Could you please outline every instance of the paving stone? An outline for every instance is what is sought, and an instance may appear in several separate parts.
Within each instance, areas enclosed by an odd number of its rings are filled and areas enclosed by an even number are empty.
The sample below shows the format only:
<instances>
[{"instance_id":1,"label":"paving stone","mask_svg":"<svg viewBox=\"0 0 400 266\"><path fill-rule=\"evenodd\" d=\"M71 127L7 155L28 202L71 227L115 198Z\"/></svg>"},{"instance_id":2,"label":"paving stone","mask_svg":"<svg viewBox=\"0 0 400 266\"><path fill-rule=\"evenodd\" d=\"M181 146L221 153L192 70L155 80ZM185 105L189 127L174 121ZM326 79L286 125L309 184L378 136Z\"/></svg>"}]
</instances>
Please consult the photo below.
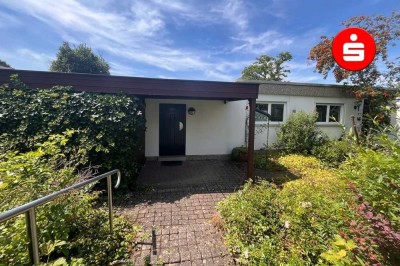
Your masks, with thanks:
<instances>
[{"instance_id":1,"label":"paving stone","mask_svg":"<svg viewBox=\"0 0 400 266\"><path fill-rule=\"evenodd\" d=\"M183 266L191 266L192 265L190 261L189 260L187 261L181 261L180 265Z\"/></svg>"},{"instance_id":2,"label":"paving stone","mask_svg":"<svg viewBox=\"0 0 400 266\"><path fill-rule=\"evenodd\" d=\"M227 250L223 243L221 234L209 223L216 212L216 204L239 188L244 176L244 171L230 162L220 161L188 161L178 166L162 166L157 162L147 162L140 175L138 182L152 188L139 193L134 193L127 195L124 204L124 208L115 204L117 212L127 216L133 223L142 224L145 232L151 234L151 230L155 228L155 238L156 249L153 250L153 237L148 238L134 249L131 260L137 265L144 265L146 255L153 264L161 261L167 265L206 265L233 265L231 256L227 256Z\"/></svg>"}]
</instances>

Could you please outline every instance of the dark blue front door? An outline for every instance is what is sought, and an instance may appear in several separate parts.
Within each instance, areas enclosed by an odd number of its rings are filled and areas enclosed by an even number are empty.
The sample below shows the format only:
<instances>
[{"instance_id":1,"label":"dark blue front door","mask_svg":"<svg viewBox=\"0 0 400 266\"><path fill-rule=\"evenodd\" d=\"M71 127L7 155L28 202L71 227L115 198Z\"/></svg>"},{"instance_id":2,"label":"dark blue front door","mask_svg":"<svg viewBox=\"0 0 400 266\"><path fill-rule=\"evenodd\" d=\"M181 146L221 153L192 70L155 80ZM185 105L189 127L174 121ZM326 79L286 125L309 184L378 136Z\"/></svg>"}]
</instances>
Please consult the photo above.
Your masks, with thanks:
<instances>
[{"instance_id":1,"label":"dark blue front door","mask_svg":"<svg viewBox=\"0 0 400 266\"><path fill-rule=\"evenodd\" d=\"M186 127L186 104L160 104L159 111L159 156L180 156L185 155Z\"/></svg>"}]
</instances>

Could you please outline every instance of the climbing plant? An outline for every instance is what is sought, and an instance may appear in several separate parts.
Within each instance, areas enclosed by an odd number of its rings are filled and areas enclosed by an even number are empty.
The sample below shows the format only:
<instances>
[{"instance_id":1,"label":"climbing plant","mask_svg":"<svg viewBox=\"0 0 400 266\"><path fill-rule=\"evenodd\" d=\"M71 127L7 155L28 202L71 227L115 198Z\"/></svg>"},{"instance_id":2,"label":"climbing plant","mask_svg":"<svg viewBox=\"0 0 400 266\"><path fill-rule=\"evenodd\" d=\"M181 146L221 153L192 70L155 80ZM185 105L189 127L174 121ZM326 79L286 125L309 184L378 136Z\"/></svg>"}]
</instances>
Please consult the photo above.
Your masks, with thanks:
<instances>
[{"instance_id":1,"label":"climbing plant","mask_svg":"<svg viewBox=\"0 0 400 266\"><path fill-rule=\"evenodd\" d=\"M66 156L71 156L86 153L88 158L80 162L80 166L99 166L102 172L117 168L121 170L124 177L124 185L127 186L138 171L139 164L135 161L142 148L140 138L144 128L143 104L137 97L120 94L105 94L78 92L74 92L71 87L55 86L49 89L33 88L28 87L14 75L10 77L10 82L0 86L0 140L8 145L10 149L26 152L35 148L35 144L46 140L51 134L60 133L72 128L76 133L71 138L65 150Z\"/></svg>"}]
</instances>

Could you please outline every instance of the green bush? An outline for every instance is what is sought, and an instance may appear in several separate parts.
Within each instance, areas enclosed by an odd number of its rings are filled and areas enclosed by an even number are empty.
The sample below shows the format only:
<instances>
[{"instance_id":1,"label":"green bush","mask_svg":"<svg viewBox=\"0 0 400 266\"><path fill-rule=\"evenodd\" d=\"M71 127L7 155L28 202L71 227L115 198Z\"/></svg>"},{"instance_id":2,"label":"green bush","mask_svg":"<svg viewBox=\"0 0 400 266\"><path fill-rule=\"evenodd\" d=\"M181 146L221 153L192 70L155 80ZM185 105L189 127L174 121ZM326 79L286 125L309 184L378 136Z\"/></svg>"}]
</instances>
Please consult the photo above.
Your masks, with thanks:
<instances>
[{"instance_id":1,"label":"green bush","mask_svg":"<svg viewBox=\"0 0 400 266\"><path fill-rule=\"evenodd\" d=\"M347 182L338 175L337 171L321 168L321 162L315 158L296 155L281 157L279 162L290 170L302 176L302 178L285 184L281 190L274 186L264 182L257 184L247 183L244 189L230 196L218 204L218 209L222 218L226 236L226 243L239 262L243 264L256 265L313 265L325 262L321 256L330 246L337 234L343 230L347 220L354 216L348 202L352 201L352 194L347 188Z\"/></svg>"},{"instance_id":2,"label":"green bush","mask_svg":"<svg viewBox=\"0 0 400 266\"><path fill-rule=\"evenodd\" d=\"M362 140L363 145L354 145L355 152L339 168L342 175L350 181L349 186L352 190L357 201L357 204L354 209L359 219L351 221L350 226L350 233L346 237L354 239L357 246L354 251L359 257L369 265L400 265L400 201L400 181L399 177L400 169L400 135L397 134L396 128L391 127L381 128L377 125L378 130L373 134L369 135L367 140Z\"/></svg>"},{"instance_id":3,"label":"green bush","mask_svg":"<svg viewBox=\"0 0 400 266\"><path fill-rule=\"evenodd\" d=\"M136 239L139 228L119 217L115 217L115 225L114 234L110 236L108 224L108 211L104 208L94 208L99 193L87 193L83 190L73 191L37 208L37 218L40 254L41 262L64 261L78 265L106 265L115 260L127 258ZM18 206L66 187L77 182L83 178L76 173L76 163L82 159L77 157L72 161L67 159L63 152L67 147L67 139L60 135L52 135L48 141L38 145L37 149L23 153L7 150L2 145L2 152L0 158L0 213ZM0 224L0 265L29 265L25 220L24 214ZM69 131L67 135L72 136L73 132Z\"/></svg>"},{"instance_id":4,"label":"green bush","mask_svg":"<svg viewBox=\"0 0 400 266\"><path fill-rule=\"evenodd\" d=\"M330 167L338 167L341 163L347 159L352 149L351 144L345 141L333 140L329 141L327 141L327 142L320 146L316 146L312 151L313 155L320 159L324 164Z\"/></svg>"},{"instance_id":5,"label":"green bush","mask_svg":"<svg viewBox=\"0 0 400 266\"><path fill-rule=\"evenodd\" d=\"M247 148L243 146L239 147L234 147L236 148L232 149L231 156L231 160L240 162L244 162L247 161Z\"/></svg>"},{"instance_id":6,"label":"green bush","mask_svg":"<svg viewBox=\"0 0 400 266\"><path fill-rule=\"evenodd\" d=\"M261 169L271 171L284 171L285 169L286 168L278 163L276 158L267 157L264 155L256 155L254 158L254 167L258 169Z\"/></svg>"},{"instance_id":7,"label":"green bush","mask_svg":"<svg viewBox=\"0 0 400 266\"><path fill-rule=\"evenodd\" d=\"M237 256L239 262L244 263L249 262L248 255L257 251L259 244L267 241L273 246L276 240L275 234L281 227L279 219L279 205L275 204L278 191L275 185L270 185L264 181L258 184L247 183L241 191L230 196L218 204L218 209L223 219L224 227L226 235L226 243L231 252ZM251 256L250 261L258 259Z\"/></svg>"},{"instance_id":8,"label":"green bush","mask_svg":"<svg viewBox=\"0 0 400 266\"><path fill-rule=\"evenodd\" d=\"M127 186L127 181L132 181L138 171L139 165L135 160L142 148L139 140L144 128L143 104L136 97L119 94L105 94L74 92L68 87L56 86L50 89L42 89L30 88L18 80L17 76L12 76L9 84L0 85L0 141L8 144L11 149L23 152L34 149L36 143L45 141L52 134L59 134L69 129L73 129L77 133L72 136L65 149L65 154L69 157L78 154L87 154L86 160L81 162L81 165L101 165L101 171L120 169L125 178L123 185Z\"/></svg>"},{"instance_id":9,"label":"green bush","mask_svg":"<svg viewBox=\"0 0 400 266\"><path fill-rule=\"evenodd\" d=\"M328 139L316 126L317 114L315 113L308 114L304 112L299 112L295 114L291 114L286 122L282 124L278 133L278 139L277 144L279 148L288 153L312 154L310 153L316 146L320 146Z\"/></svg>"},{"instance_id":10,"label":"green bush","mask_svg":"<svg viewBox=\"0 0 400 266\"><path fill-rule=\"evenodd\" d=\"M295 155L287 155L279 158L278 161L280 164L284 166L295 174L303 174L309 170L312 171L316 169L320 169L322 165L320 161L316 158L311 156L307 156L294 154Z\"/></svg>"},{"instance_id":11,"label":"green bush","mask_svg":"<svg viewBox=\"0 0 400 266\"><path fill-rule=\"evenodd\" d=\"M382 214L391 221L396 230L400 230L400 180L399 176L400 170L400 140L391 138L386 135L375 137L375 142L379 150L375 150L369 147L359 147L357 151L357 155L351 158L341 166L342 174L351 180L355 183L364 200L371 204L376 212Z\"/></svg>"}]
</instances>

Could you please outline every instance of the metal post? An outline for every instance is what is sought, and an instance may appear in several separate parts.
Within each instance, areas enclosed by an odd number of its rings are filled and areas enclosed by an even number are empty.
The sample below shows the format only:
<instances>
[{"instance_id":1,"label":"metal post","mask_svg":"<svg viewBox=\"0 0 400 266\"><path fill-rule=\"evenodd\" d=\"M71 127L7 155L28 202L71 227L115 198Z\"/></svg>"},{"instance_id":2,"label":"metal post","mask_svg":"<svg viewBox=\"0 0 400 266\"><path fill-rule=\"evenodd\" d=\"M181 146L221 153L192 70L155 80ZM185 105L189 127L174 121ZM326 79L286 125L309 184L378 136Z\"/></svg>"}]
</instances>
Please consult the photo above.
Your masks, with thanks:
<instances>
[{"instance_id":1,"label":"metal post","mask_svg":"<svg viewBox=\"0 0 400 266\"><path fill-rule=\"evenodd\" d=\"M356 127L355 119L354 115L351 115L352 124L353 132L356 138L356 141L358 145L360 144L359 141L359 136L358 131Z\"/></svg>"},{"instance_id":2,"label":"metal post","mask_svg":"<svg viewBox=\"0 0 400 266\"><path fill-rule=\"evenodd\" d=\"M31 263L32 263L37 266L38 266L40 262L39 259L39 254L38 241L37 234L36 217L35 208L30 208L26 213L26 221L27 231L28 237L30 241L29 248L29 252Z\"/></svg>"},{"instance_id":3,"label":"metal post","mask_svg":"<svg viewBox=\"0 0 400 266\"><path fill-rule=\"evenodd\" d=\"M109 220L110 230L110 234L113 234L113 220L112 203L112 183L111 176L107 176L107 189L108 197L109 215Z\"/></svg>"}]
</instances>

